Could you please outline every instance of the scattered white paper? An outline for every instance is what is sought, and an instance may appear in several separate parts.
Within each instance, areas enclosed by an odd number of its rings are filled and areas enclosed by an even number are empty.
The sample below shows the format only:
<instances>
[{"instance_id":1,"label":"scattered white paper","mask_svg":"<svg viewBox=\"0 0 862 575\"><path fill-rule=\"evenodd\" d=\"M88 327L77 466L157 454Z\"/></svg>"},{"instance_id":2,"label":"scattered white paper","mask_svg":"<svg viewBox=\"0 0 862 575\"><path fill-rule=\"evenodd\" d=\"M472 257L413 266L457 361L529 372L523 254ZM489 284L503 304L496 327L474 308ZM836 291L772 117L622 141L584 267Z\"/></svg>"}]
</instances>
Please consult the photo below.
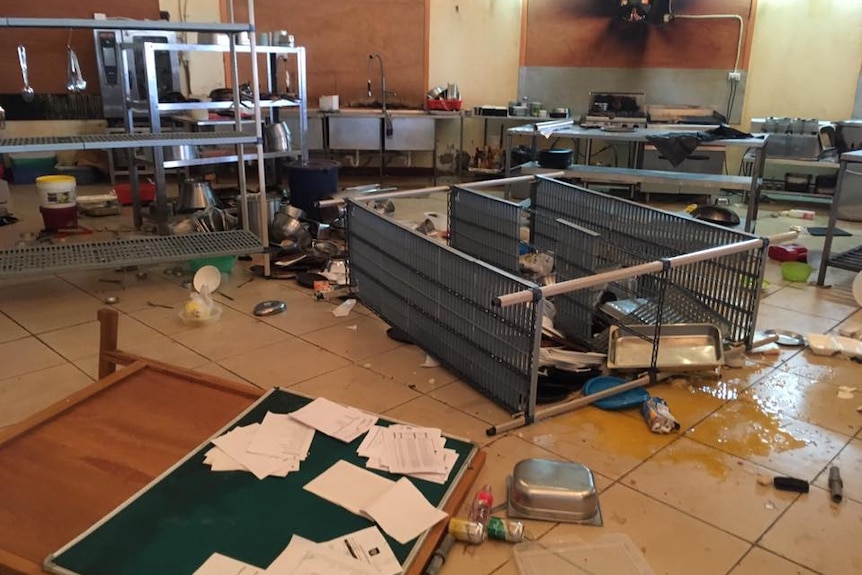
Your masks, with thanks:
<instances>
[{"instance_id":1,"label":"scattered white paper","mask_svg":"<svg viewBox=\"0 0 862 575\"><path fill-rule=\"evenodd\" d=\"M427 353L424 362L419 367L430 368L437 367L441 364L437 360L429 355Z\"/></svg>"},{"instance_id":2,"label":"scattered white paper","mask_svg":"<svg viewBox=\"0 0 862 575\"><path fill-rule=\"evenodd\" d=\"M212 471L249 471L246 467L231 457L221 449L217 447L210 450L205 458L204 463L210 466Z\"/></svg>"},{"instance_id":3,"label":"scattered white paper","mask_svg":"<svg viewBox=\"0 0 862 575\"><path fill-rule=\"evenodd\" d=\"M320 546L316 546L308 550L297 567L292 573L298 575L381 575L378 571L371 566L355 560L343 557Z\"/></svg>"},{"instance_id":4,"label":"scattered white paper","mask_svg":"<svg viewBox=\"0 0 862 575\"><path fill-rule=\"evenodd\" d=\"M446 448L444 451L444 468L442 472L422 473L415 473L409 474L409 477L424 480L442 485L445 484L458 458L458 452L452 449Z\"/></svg>"},{"instance_id":5,"label":"scattered white paper","mask_svg":"<svg viewBox=\"0 0 862 575\"><path fill-rule=\"evenodd\" d=\"M390 427L382 432L387 464L391 472L404 474L411 473L441 473L445 465L442 450L438 451L439 441L441 437L438 429L435 437L433 430L401 428L394 429Z\"/></svg>"},{"instance_id":6,"label":"scattered white paper","mask_svg":"<svg viewBox=\"0 0 862 575\"><path fill-rule=\"evenodd\" d=\"M374 567L380 575L397 575L402 572L402 568L395 555L379 528L372 526L332 540L328 542L320 544L332 551L362 562Z\"/></svg>"},{"instance_id":7,"label":"scattered white paper","mask_svg":"<svg viewBox=\"0 0 862 575\"><path fill-rule=\"evenodd\" d=\"M393 487L394 482L379 475L356 466L343 460L340 460L304 486L304 489L348 510L357 515L364 515L363 508L370 504Z\"/></svg>"},{"instance_id":8,"label":"scattered white paper","mask_svg":"<svg viewBox=\"0 0 862 575\"><path fill-rule=\"evenodd\" d=\"M839 386L838 390L837 397L841 399L854 399L854 393L857 389L856 387L844 386Z\"/></svg>"},{"instance_id":9,"label":"scattered white paper","mask_svg":"<svg viewBox=\"0 0 862 575\"><path fill-rule=\"evenodd\" d=\"M371 415L352 407L346 407L324 398L319 398L289 414L292 418L327 435L348 443L352 441L370 429L377 420L377 416Z\"/></svg>"},{"instance_id":10,"label":"scattered white paper","mask_svg":"<svg viewBox=\"0 0 862 575\"><path fill-rule=\"evenodd\" d=\"M278 457L305 460L314 437L314 429L285 414L268 412L247 449L253 453Z\"/></svg>"},{"instance_id":11,"label":"scattered white paper","mask_svg":"<svg viewBox=\"0 0 862 575\"><path fill-rule=\"evenodd\" d=\"M405 544L414 539L431 527L448 516L445 512L431 505L418 489L406 478L401 478L395 485L372 503L364 508L365 514L369 516L388 534L400 543Z\"/></svg>"},{"instance_id":12,"label":"scattered white paper","mask_svg":"<svg viewBox=\"0 0 862 575\"><path fill-rule=\"evenodd\" d=\"M285 548L267 568L265 572L266 575L290 575L294 573L302 561L307 551L315 547L317 543L297 535L293 535L288 544Z\"/></svg>"},{"instance_id":13,"label":"scattered white paper","mask_svg":"<svg viewBox=\"0 0 862 575\"><path fill-rule=\"evenodd\" d=\"M262 479L276 471L282 469L284 465L284 460L280 458L248 452L248 447L259 427L259 422L243 427L236 427L231 431L213 440L214 444L220 448L232 458L254 474L258 479Z\"/></svg>"},{"instance_id":14,"label":"scattered white paper","mask_svg":"<svg viewBox=\"0 0 862 575\"><path fill-rule=\"evenodd\" d=\"M447 516L445 512L437 509L429 503L418 489L406 478L401 478L397 483L344 461L340 460L306 485L304 489L317 495L356 514L372 519L388 534L404 545Z\"/></svg>"},{"instance_id":15,"label":"scattered white paper","mask_svg":"<svg viewBox=\"0 0 862 575\"><path fill-rule=\"evenodd\" d=\"M383 438L380 432L386 427L375 425L370 428L357 449L358 455L362 457L371 457L377 454L383 446Z\"/></svg>"},{"instance_id":16,"label":"scattered white paper","mask_svg":"<svg viewBox=\"0 0 862 575\"><path fill-rule=\"evenodd\" d=\"M404 425L393 425L388 427L375 426L370 429L357 449L357 455L368 458L366 464L367 468L380 470L395 473L402 473L411 477L444 485L458 457L457 452L451 449L445 448L445 438L440 430L436 428L420 428ZM394 434L399 439L407 443L398 449L412 449L410 434L400 432L411 432L433 438L434 458L434 467L431 471L417 472L407 472L397 471L399 468L397 464L393 467L391 462L395 457L396 449L386 449L385 440L390 434Z\"/></svg>"},{"instance_id":17,"label":"scattered white paper","mask_svg":"<svg viewBox=\"0 0 862 575\"><path fill-rule=\"evenodd\" d=\"M264 570L218 553L213 553L192 575L264 575Z\"/></svg>"},{"instance_id":18,"label":"scattered white paper","mask_svg":"<svg viewBox=\"0 0 862 575\"><path fill-rule=\"evenodd\" d=\"M295 534L286 547L265 571L265 575L290 575L298 572L300 566L306 558L307 553L312 550L372 567L377 575L397 575L402 572L402 568L382 533L376 525L323 543L316 543Z\"/></svg>"}]
</instances>

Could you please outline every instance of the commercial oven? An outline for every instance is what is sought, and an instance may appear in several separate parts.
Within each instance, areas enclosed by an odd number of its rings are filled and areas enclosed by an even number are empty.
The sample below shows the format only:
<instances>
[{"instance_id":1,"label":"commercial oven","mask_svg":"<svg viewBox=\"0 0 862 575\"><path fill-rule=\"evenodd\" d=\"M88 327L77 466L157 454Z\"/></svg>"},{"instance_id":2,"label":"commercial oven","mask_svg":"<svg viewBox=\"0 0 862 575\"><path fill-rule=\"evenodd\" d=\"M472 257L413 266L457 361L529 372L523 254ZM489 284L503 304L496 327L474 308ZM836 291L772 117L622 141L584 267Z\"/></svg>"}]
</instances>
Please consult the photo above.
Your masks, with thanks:
<instances>
[{"instance_id":1,"label":"commercial oven","mask_svg":"<svg viewBox=\"0 0 862 575\"><path fill-rule=\"evenodd\" d=\"M160 43L177 43L176 32L164 31L126 30L95 30L94 35L100 88L104 117L109 120L122 118L125 111L122 71L123 67L122 50L129 48L127 55L127 72L131 89L130 98L137 100L147 100L152 96L147 93L146 71L142 46L143 42ZM155 51L155 69L158 92L156 96L163 100L167 94L180 92L179 56L176 51Z\"/></svg>"}]
</instances>

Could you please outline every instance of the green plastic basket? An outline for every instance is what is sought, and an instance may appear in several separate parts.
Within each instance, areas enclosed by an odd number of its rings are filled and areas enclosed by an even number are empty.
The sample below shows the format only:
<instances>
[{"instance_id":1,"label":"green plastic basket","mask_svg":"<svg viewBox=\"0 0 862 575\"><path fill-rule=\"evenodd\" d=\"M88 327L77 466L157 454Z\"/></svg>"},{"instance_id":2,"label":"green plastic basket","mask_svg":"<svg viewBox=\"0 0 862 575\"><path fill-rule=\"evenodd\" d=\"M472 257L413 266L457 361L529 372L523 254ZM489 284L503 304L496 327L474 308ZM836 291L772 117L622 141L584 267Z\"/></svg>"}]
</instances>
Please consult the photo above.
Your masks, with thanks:
<instances>
[{"instance_id":1,"label":"green plastic basket","mask_svg":"<svg viewBox=\"0 0 862 575\"><path fill-rule=\"evenodd\" d=\"M237 256L223 256L221 257L215 257L194 259L189 262L192 272L196 272L201 268L207 265L215 266L220 272L227 273L231 272L235 265L237 260Z\"/></svg>"}]
</instances>

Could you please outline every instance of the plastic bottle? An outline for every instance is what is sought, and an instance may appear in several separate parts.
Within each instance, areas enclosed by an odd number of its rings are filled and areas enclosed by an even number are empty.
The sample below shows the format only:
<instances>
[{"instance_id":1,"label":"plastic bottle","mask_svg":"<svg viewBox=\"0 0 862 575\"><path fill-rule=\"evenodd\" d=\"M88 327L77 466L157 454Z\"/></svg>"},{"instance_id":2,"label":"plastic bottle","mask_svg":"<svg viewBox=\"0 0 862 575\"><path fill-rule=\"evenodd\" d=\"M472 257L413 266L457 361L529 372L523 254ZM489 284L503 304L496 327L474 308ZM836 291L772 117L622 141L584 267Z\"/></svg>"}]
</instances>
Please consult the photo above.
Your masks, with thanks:
<instances>
[{"instance_id":1,"label":"plastic bottle","mask_svg":"<svg viewBox=\"0 0 862 575\"><path fill-rule=\"evenodd\" d=\"M480 523L483 527L484 531L487 532L487 528L493 506L493 495L490 485L484 485L476 494L470 509L469 520L473 522Z\"/></svg>"}]
</instances>

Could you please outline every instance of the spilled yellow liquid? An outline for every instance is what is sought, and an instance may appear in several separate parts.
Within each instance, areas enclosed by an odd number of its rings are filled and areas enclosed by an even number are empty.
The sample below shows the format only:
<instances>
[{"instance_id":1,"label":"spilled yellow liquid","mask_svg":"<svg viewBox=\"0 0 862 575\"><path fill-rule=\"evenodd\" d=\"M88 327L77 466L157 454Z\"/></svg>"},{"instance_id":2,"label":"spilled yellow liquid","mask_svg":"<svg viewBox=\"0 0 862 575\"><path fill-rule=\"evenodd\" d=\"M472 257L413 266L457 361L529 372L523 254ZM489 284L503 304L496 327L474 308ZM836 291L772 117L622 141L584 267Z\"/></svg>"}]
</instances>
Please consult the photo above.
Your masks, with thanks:
<instances>
[{"instance_id":1,"label":"spilled yellow liquid","mask_svg":"<svg viewBox=\"0 0 862 575\"><path fill-rule=\"evenodd\" d=\"M716 445L722 449L744 458L752 456L766 457L775 452L782 452L803 448L810 443L798 429L791 430L782 426L782 420L777 414L768 412L764 406L755 402L737 401L718 411L689 432L690 437Z\"/></svg>"}]
</instances>

